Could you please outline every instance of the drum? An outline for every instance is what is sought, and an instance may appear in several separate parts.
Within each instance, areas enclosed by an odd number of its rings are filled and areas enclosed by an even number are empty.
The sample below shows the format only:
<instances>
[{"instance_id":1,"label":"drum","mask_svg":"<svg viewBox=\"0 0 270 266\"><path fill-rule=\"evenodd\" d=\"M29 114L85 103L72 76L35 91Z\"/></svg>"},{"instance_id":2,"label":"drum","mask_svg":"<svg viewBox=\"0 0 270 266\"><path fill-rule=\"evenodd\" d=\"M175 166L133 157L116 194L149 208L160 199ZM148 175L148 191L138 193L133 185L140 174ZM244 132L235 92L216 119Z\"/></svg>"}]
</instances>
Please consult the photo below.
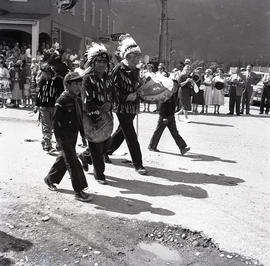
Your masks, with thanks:
<instances>
[{"instance_id":1,"label":"drum","mask_svg":"<svg viewBox=\"0 0 270 266\"><path fill-rule=\"evenodd\" d=\"M111 136L113 129L113 118L112 114L110 110L111 108L111 104L109 103L104 103L99 109L101 113L99 117L95 123L90 116L85 113L83 115L83 122L85 134L86 139L90 141L91 142L98 143L102 142L106 140Z\"/></svg>"},{"instance_id":2,"label":"drum","mask_svg":"<svg viewBox=\"0 0 270 266\"><path fill-rule=\"evenodd\" d=\"M225 86L224 82L218 81L217 81L214 86L216 86L214 87L218 90L221 90L225 88Z\"/></svg>"},{"instance_id":3,"label":"drum","mask_svg":"<svg viewBox=\"0 0 270 266\"><path fill-rule=\"evenodd\" d=\"M225 88L225 84L224 79L220 78L221 77L217 77L215 78L215 82L214 86L217 90L221 90Z\"/></svg>"},{"instance_id":4,"label":"drum","mask_svg":"<svg viewBox=\"0 0 270 266\"><path fill-rule=\"evenodd\" d=\"M164 102L168 100L172 95L173 94L174 82L169 78L161 76L161 75L157 76L153 73L151 73L142 78L143 82L141 86L138 90L138 92L140 96L143 100L151 103L158 102Z\"/></svg>"}]
</instances>

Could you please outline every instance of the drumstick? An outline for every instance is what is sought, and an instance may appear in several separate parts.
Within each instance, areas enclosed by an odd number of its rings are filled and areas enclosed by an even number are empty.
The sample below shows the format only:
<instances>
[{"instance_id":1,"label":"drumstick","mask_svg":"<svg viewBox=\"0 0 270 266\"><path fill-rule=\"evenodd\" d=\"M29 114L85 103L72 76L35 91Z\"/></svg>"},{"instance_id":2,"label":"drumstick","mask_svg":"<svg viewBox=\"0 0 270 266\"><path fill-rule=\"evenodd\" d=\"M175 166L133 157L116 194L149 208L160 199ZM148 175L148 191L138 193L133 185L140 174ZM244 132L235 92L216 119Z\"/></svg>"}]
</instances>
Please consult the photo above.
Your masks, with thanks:
<instances>
[{"instance_id":1,"label":"drumstick","mask_svg":"<svg viewBox=\"0 0 270 266\"><path fill-rule=\"evenodd\" d=\"M137 139L139 136L139 114L137 114L136 117L136 127Z\"/></svg>"}]
</instances>

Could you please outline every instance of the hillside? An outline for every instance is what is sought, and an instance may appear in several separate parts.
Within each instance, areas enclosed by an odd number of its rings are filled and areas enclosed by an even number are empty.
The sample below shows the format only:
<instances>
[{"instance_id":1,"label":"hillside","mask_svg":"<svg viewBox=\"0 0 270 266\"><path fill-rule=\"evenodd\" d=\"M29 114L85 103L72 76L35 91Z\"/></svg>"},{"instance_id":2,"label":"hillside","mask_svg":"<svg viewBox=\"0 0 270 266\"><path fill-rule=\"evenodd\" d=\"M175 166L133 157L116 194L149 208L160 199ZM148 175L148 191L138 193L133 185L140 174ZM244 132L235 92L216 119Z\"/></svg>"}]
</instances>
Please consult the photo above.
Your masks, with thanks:
<instances>
[{"instance_id":1,"label":"hillside","mask_svg":"<svg viewBox=\"0 0 270 266\"><path fill-rule=\"evenodd\" d=\"M246 62L250 60L255 61L270 61L270 0L168 0L169 12L169 18L176 19L169 22L170 36L173 40L173 47L176 51L177 58L181 59L185 57L198 58L209 60L236 61ZM113 8L117 12L119 21L119 31L128 32L134 36L146 54L157 55L158 51L159 19L160 13L159 0L112 0Z\"/></svg>"}]
</instances>

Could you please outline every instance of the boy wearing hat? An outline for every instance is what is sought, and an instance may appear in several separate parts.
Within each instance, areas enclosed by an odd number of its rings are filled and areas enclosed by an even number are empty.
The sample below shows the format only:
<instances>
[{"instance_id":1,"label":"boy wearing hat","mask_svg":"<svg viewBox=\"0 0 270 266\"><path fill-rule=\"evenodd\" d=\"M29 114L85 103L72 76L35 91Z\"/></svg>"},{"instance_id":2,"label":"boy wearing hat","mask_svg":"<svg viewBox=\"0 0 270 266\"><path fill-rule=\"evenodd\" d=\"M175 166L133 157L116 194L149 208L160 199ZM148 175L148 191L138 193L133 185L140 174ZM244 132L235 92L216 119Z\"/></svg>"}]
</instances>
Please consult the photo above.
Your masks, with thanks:
<instances>
[{"instance_id":1,"label":"boy wearing hat","mask_svg":"<svg viewBox=\"0 0 270 266\"><path fill-rule=\"evenodd\" d=\"M75 199L80 201L87 202L92 200L92 196L82 190L85 190L88 186L82 167L79 161L75 150L78 133L79 131L83 137L84 135L82 121L82 104L81 100L78 96L82 85L82 78L77 72L71 72L66 75L64 79L64 84L65 90L57 100L55 104L56 108L53 120L53 125L55 136L61 150L55 162L44 180L50 190L58 190L55 184L59 184L67 171L67 169L70 175L72 184L75 194Z\"/></svg>"}]
</instances>

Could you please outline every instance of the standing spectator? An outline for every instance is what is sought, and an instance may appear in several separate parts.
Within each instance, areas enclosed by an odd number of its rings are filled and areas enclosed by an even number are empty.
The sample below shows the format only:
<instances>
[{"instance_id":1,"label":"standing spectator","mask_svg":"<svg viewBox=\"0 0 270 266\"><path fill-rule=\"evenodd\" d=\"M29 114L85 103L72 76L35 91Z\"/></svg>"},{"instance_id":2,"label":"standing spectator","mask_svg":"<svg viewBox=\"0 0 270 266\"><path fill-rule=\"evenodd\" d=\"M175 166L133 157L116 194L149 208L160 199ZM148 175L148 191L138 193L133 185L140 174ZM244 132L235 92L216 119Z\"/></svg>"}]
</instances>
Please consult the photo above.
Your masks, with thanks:
<instances>
[{"instance_id":1,"label":"standing spectator","mask_svg":"<svg viewBox=\"0 0 270 266\"><path fill-rule=\"evenodd\" d=\"M55 104L56 100L64 90L62 78L58 77L59 76L53 77L54 73L50 66L46 64L41 67L42 74L38 83L38 91L36 99L36 105L34 111L35 113L39 109L42 128L43 139L41 143L44 151L48 151L52 149L51 139L52 137L52 128L53 116L55 109Z\"/></svg>"},{"instance_id":2,"label":"standing spectator","mask_svg":"<svg viewBox=\"0 0 270 266\"><path fill-rule=\"evenodd\" d=\"M76 60L78 60L78 55L76 51L76 49L73 49L71 54L69 58L69 59L71 62L72 63Z\"/></svg>"},{"instance_id":3,"label":"standing spectator","mask_svg":"<svg viewBox=\"0 0 270 266\"><path fill-rule=\"evenodd\" d=\"M21 68L21 64L18 62L14 64L14 68L11 68L10 71L11 86L12 94L12 100L14 101L15 107L19 107L20 104L23 98L23 93L25 81L25 77L23 72Z\"/></svg>"},{"instance_id":4,"label":"standing spectator","mask_svg":"<svg viewBox=\"0 0 270 266\"><path fill-rule=\"evenodd\" d=\"M236 112L237 116L240 116L240 107L241 97L244 91L245 77L241 72L239 68L240 67L237 67L234 74L232 74L228 80L229 86L230 84L230 89L229 93L230 97L229 102L229 113L226 115L233 115L234 113L234 108L236 105Z\"/></svg>"},{"instance_id":5,"label":"standing spectator","mask_svg":"<svg viewBox=\"0 0 270 266\"><path fill-rule=\"evenodd\" d=\"M143 71L143 76L151 76L151 73L154 73L153 70L154 67L153 64L148 63L146 66L146 70ZM145 101L143 102L144 106L143 112L146 112L147 109L147 112L150 112L150 102L147 102Z\"/></svg>"},{"instance_id":6,"label":"standing spectator","mask_svg":"<svg viewBox=\"0 0 270 266\"><path fill-rule=\"evenodd\" d=\"M202 107L202 109L200 113L204 113L204 103L205 105L204 96L204 92L200 87L203 82L202 68L200 67L198 67L194 72L192 76L192 77L196 84L199 89L199 92L194 94L192 98L193 110L194 113L198 113L198 105L201 105Z\"/></svg>"},{"instance_id":7,"label":"standing spectator","mask_svg":"<svg viewBox=\"0 0 270 266\"><path fill-rule=\"evenodd\" d=\"M265 74L263 78L263 90L260 105L260 113L258 114L263 114L264 112L264 107L266 107L265 111L265 115L266 113L268 116L270 105L270 67L268 70L268 73Z\"/></svg>"},{"instance_id":8,"label":"standing spectator","mask_svg":"<svg viewBox=\"0 0 270 266\"><path fill-rule=\"evenodd\" d=\"M194 82L191 75L191 69L190 65L185 65L185 66L179 78L178 82L180 87L178 95L180 98L181 107L182 109L177 113L178 115L184 112L184 122L189 123L190 121L188 118L188 111L192 110L191 109L191 98L193 91L193 82Z\"/></svg>"},{"instance_id":9,"label":"standing spectator","mask_svg":"<svg viewBox=\"0 0 270 266\"><path fill-rule=\"evenodd\" d=\"M213 79L212 74L212 70L210 69L206 69L204 77L204 82L203 80L204 88L204 92L205 108L205 112L208 113L208 106L212 104L213 91L212 80Z\"/></svg>"},{"instance_id":10,"label":"standing spectator","mask_svg":"<svg viewBox=\"0 0 270 266\"><path fill-rule=\"evenodd\" d=\"M219 114L219 110L221 105L224 105L224 97L225 93L226 83L224 75L224 70L220 68L218 69L218 73L213 79L213 98L212 103L214 106L214 114Z\"/></svg>"},{"instance_id":11,"label":"standing spectator","mask_svg":"<svg viewBox=\"0 0 270 266\"><path fill-rule=\"evenodd\" d=\"M253 86L252 85L256 84L259 82L259 78L252 70L252 65L250 64L246 66L246 71L243 73L245 77L245 85L244 89L245 89L242 96L242 103L241 112L239 113L243 114L245 105L246 105L246 114L249 115L250 115L250 102L253 90Z\"/></svg>"},{"instance_id":12,"label":"standing spectator","mask_svg":"<svg viewBox=\"0 0 270 266\"><path fill-rule=\"evenodd\" d=\"M10 75L8 70L5 65L3 60L0 60L0 97L2 101L2 107L6 108L7 107L6 104L7 99L10 99L11 97L10 84L10 80L9 82Z\"/></svg>"},{"instance_id":13,"label":"standing spectator","mask_svg":"<svg viewBox=\"0 0 270 266\"><path fill-rule=\"evenodd\" d=\"M119 120L119 126L115 133L112 135L109 147L108 148L108 154L111 154L118 149L125 139L132 159L135 170L140 174L146 174L146 170L143 166L141 150L133 123L136 115L139 111L139 100L137 92L140 82L140 70L136 67L138 64L141 57L141 52L140 48L129 34L120 36L120 53L122 60L114 69L112 73L112 78L114 85L114 99L113 108Z\"/></svg>"},{"instance_id":14,"label":"standing spectator","mask_svg":"<svg viewBox=\"0 0 270 266\"><path fill-rule=\"evenodd\" d=\"M84 59L80 59L79 62L79 66L75 68L74 72L76 72L80 74L81 76L83 74L85 69L84 66Z\"/></svg>"}]
</instances>

